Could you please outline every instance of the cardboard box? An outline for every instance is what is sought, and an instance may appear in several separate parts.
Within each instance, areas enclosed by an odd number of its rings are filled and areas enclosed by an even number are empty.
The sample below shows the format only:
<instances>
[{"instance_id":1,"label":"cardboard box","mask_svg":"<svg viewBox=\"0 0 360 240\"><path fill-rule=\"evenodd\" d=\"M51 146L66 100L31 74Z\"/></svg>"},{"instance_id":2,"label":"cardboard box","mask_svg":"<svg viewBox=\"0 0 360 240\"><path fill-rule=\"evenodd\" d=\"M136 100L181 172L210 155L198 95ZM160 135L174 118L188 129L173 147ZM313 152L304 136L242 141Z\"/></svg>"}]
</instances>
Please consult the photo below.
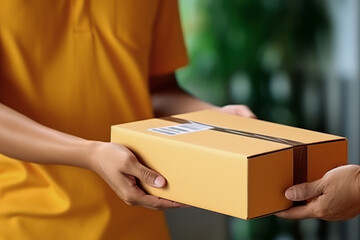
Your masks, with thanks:
<instances>
[{"instance_id":1,"label":"cardboard box","mask_svg":"<svg viewBox=\"0 0 360 240\"><path fill-rule=\"evenodd\" d=\"M168 199L205 209L245 219L254 218L289 208L294 204L284 197L284 193L287 188L297 183L316 180L322 177L328 170L347 163L347 142L345 138L336 136L248 118L244 118L215 111L206 110L192 113L176 115L172 117L145 120L112 126L111 141L125 145L147 166L162 174L167 180L167 187L163 189L156 189L143 185L147 192Z\"/></svg>"}]
</instances>

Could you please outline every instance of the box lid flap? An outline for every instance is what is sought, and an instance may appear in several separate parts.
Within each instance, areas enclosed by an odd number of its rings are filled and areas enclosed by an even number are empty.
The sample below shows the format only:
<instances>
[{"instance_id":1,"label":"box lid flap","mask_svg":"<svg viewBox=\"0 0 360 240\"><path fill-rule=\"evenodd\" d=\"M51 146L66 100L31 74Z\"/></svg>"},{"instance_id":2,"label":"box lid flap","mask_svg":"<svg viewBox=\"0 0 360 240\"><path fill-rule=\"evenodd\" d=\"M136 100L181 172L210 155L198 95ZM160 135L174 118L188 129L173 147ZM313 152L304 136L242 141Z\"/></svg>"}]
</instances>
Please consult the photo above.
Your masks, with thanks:
<instances>
[{"instance_id":1,"label":"box lid flap","mask_svg":"<svg viewBox=\"0 0 360 240\"><path fill-rule=\"evenodd\" d=\"M237 154L248 157L281 150L286 149L291 147L291 145L253 137L237 135L227 132L222 132L205 129L197 131L190 131L185 134L166 134L167 131L177 131L182 123L175 122L168 120L155 118L141 121L123 124L115 126L139 133L167 139L173 141L178 141L200 147L205 147ZM176 115L174 117L193 121L207 125L237 130L264 135L271 137L282 138L307 144L328 141L333 141L343 139L343 138L336 136L287 126L254 119L245 118L210 110ZM152 131L154 129L157 131Z\"/></svg>"}]
</instances>

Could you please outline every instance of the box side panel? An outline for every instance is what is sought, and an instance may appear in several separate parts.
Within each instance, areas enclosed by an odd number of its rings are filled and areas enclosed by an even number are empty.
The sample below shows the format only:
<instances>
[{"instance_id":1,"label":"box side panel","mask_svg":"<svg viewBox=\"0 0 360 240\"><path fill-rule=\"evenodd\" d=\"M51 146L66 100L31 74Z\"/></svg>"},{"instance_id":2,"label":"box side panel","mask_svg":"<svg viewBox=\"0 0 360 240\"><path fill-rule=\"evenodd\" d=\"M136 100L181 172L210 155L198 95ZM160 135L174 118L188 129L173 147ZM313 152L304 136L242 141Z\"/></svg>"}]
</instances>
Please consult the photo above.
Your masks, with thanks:
<instances>
[{"instance_id":1,"label":"box side panel","mask_svg":"<svg viewBox=\"0 0 360 240\"><path fill-rule=\"evenodd\" d=\"M288 208L292 206L292 202L286 199L284 195L286 189L292 185L293 179L293 156L292 149L285 150L262 155L249 159L249 177L248 181L249 185L249 194L248 192L249 200L249 218L253 218Z\"/></svg>"},{"instance_id":2,"label":"box side panel","mask_svg":"<svg viewBox=\"0 0 360 240\"><path fill-rule=\"evenodd\" d=\"M322 143L311 145L308 146L308 181L313 181L319 179L328 171L339 166L347 164L347 140L341 140L343 141L338 141Z\"/></svg>"},{"instance_id":3,"label":"box side panel","mask_svg":"<svg viewBox=\"0 0 360 240\"><path fill-rule=\"evenodd\" d=\"M149 167L162 174L167 180L167 187L164 189L157 189L146 186L144 186L147 192L161 197L205 209L241 218L247 218L247 160L243 157L209 148L200 147L167 139L155 138L150 135L143 134L119 128L112 127L112 141L126 146L133 151L140 161Z\"/></svg>"}]
</instances>

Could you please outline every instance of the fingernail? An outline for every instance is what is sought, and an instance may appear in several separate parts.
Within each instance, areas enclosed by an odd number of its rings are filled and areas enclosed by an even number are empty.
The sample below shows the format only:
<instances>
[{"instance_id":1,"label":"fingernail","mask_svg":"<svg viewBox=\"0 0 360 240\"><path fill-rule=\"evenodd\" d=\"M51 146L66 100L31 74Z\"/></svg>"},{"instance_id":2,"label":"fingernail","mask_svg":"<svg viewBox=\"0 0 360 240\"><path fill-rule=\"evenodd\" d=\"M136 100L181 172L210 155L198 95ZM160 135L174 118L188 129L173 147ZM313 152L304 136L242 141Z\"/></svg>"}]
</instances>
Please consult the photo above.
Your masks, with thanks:
<instances>
[{"instance_id":1,"label":"fingernail","mask_svg":"<svg viewBox=\"0 0 360 240\"><path fill-rule=\"evenodd\" d=\"M165 179L163 177L160 176L156 177L156 178L154 182L157 187L162 187L165 183Z\"/></svg>"},{"instance_id":2,"label":"fingernail","mask_svg":"<svg viewBox=\"0 0 360 240\"><path fill-rule=\"evenodd\" d=\"M296 196L295 192L293 188L288 188L290 189L286 190L285 194L286 198L290 200L294 200L296 197Z\"/></svg>"}]
</instances>

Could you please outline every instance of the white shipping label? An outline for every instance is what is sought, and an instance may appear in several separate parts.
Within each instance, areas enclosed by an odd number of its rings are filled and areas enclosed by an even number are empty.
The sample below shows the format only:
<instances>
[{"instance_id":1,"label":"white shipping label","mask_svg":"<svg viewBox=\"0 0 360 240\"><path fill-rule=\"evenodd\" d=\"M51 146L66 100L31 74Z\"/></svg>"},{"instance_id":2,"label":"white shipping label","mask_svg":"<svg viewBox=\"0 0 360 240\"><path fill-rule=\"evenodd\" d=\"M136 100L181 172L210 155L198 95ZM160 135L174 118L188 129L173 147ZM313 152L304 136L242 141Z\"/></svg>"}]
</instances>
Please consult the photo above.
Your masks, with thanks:
<instances>
[{"instance_id":1,"label":"white shipping label","mask_svg":"<svg viewBox=\"0 0 360 240\"><path fill-rule=\"evenodd\" d=\"M184 124L180 124L167 127L154 128L148 129L147 130L158 133L171 136L189 133L207 130L214 128L212 126L196 123L186 123Z\"/></svg>"}]
</instances>

